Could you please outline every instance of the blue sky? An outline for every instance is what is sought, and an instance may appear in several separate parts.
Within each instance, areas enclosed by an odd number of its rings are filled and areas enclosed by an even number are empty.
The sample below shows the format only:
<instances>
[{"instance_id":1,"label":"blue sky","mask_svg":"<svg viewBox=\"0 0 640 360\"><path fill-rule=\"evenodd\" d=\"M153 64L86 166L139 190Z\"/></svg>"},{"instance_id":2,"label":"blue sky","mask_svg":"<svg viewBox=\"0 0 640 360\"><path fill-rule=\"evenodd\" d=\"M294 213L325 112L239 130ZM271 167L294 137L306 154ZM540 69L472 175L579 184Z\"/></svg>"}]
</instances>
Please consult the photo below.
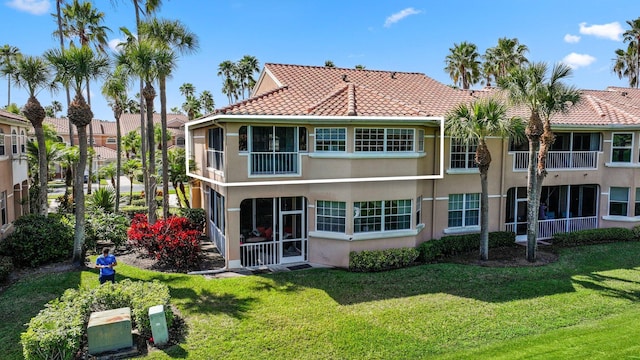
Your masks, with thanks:
<instances>
[{"instance_id":1,"label":"blue sky","mask_svg":"<svg viewBox=\"0 0 640 360\"><path fill-rule=\"evenodd\" d=\"M489 47L495 46L499 37L517 38L529 48L528 58L532 61L567 62L575 68L571 84L584 89L604 89L608 86L627 86L626 79L620 80L611 70L615 49L625 47L621 35L629 26L625 23L640 16L638 0L507 0L483 1L461 0L435 1L331 0L317 1L295 0L165 0L158 17L180 20L199 36L200 48L196 54L182 56L172 79L167 83L169 108L181 105L184 100L177 88L187 82L194 84L198 93L206 89L213 92L217 107L227 105L227 99L221 92L221 79L217 74L218 65L225 60L237 61L245 55L255 56L261 62L324 66L325 60L332 60L337 67L352 68L356 65L364 65L367 69L412 72L419 72L446 84L453 84L444 68L444 60L453 44L465 41L476 43L481 54ZM45 50L59 46L52 34L57 27L51 14L56 11L54 0L0 0L0 45L7 44L19 47L24 54L41 55ZM104 23L114 31L108 35L111 42L123 37L118 28L124 26L134 30L134 12L130 0L94 0L94 5L106 14ZM92 107L96 118L112 120L113 116L95 83L92 87ZM66 106L63 92L52 95L44 91L37 96L44 106L56 98ZM12 88L11 100L21 106L26 102L26 90ZM7 100L6 79L0 79L0 104L4 106Z\"/></svg>"}]
</instances>

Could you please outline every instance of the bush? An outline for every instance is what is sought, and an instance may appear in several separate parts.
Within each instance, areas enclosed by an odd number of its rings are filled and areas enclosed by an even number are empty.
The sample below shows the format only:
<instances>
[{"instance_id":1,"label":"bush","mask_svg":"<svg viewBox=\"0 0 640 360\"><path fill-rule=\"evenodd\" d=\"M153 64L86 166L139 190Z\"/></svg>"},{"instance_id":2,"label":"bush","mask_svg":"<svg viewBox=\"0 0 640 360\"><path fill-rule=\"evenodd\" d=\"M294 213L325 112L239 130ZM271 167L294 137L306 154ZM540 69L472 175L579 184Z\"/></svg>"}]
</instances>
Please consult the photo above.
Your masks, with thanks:
<instances>
[{"instance_id":1,"label":"bush","mask_svg":"<svg viewBox=\"0 0 640 360\"><path fill-rule=\"evenodd\" d=\"M367 250L359 252L351 251L349 258L349 270L356 272L372 272L390 270L405 267L410 265L415 261L419 254L418 250L411 248L395 248L397 249L375 250Z\"/></svg>"},{"instance_id":2,"label":"bush","mask_svg":"<svg viewBox=\"0 0 640 360\"><path fill-rule=\"evenodd\" d=\"M58 214L50 214L47 216L43 216L35 214L28 214L17 219L14 223L15 229L12 234L3 241L0 245L0 253L12 257L15 265L20 267L25 266L34 267L71 258L73 252L74 230L64 218Z\"/></svg>"},{"instance_id":3,"label":"bush","mask_svg":"<svg viewBox=\"0 0 640 360\"><path fill-rule=\"evenodd\" d=\"M633 230L624 228L601 228L597 229L593 229L570 232L571 233L559 233L555 234L552 241L553 245L564 246L573 246L622 241L637 241L638 239L635 235Z\"/></svg>"},{"instance_id":4,"label":"bush","mask_svg":"<svg viewBox=\"0 0 640 360\"><path fill-rule=\"evenodd\" d=\"M137 329L142 337L147 337L151 334L148 310L151 306L163 304L168 327L172 324L174 317L169 306L170 295L168 287L156 281L152 282L133 282L127 279L115 284L107 283L97 288L92 289L68 290L59 298L48 303L44 309L29 322L27 330L21 334L21 342L25 359L73 359L80 349L85 328L91 312L126 307L131 308L132 326Z\"/></svg>"},{"instance_id":5,"label":"bush","mask_svg":"<svg viewBox=\"0 0 640 360\"><path fill-rule=\"evenodd\" d=\"M144 206L145 205L140 206L128 205L130 206L125 206L121 208L120 209L121 212L125 214L129 219L133 219L136 215L145 215L148 211L148 207Z\"/></svg>"},{"instance_id":6,"label":"bush","mask_svg":"<svg viewBox=\"0 0 640 360\"><path fill-rule=\"evenodd\" d=\"M198 208L179 208L179 215L188 219L191 225L191 228L200 232L201 234L204 229L205 224L206 220L206 214L204 209Z\"/></svg>"},{"instance_id":7,"label":"bush","mask_svg":"<svg viewBox=\"0 0 640 360\"><path fill-rule=\"evenodd\" d=\"M106 212L113 212L115 207L115 189L108 187L102 187L95 190L90 196L89 201L90 209L96 210L100 210Z\"/></svg>"},{"instance_id":8,"label":"bush","mask_svg":"<svg viewBox=\"0 0 640 360\"><path fill-rule=\"evenodd\" d=\"M429 262L444 258L458 254L480 249L480 233L472 233L474 234L453 235L445 236L437 240L431 240L423 243L418 246L420 254L418 261L423 262ZM508 246L515 246L515 234L511 232L498 231L489 233L489 248L494 248Z\"/></svg>"},{"instance_id":9,"label":"bush","mask_svg":"<svg viewBox=\"0 0 640 360\"><path fill-rule=\"evenodd\" d=\"M72 194L68 193L65 193L57 198L58 204L57 212L61 214L69 213L73 213L74 211L74 205L75 205Z\"/></svg>"},{"instance_id":10,"label":"bush","mask_svg":"<svg viewBox=\"0 0 640 360\"><path fill-rule=\"evenodd\" d=\"M136 247L145 249L150 255L154 257L160 262L178 271L186 271L197 267L199 263L199 254L200 250L199 241L199 232L190 228L189 220L183 217L177 217L173 216L166 219L161 219L152 225L148 223L146 215L136 215L132 221L131 226L128 231L128 237L132 245Z\"/></svg>"},{"instance_id":11,"label":"bush","mask_svg":"<svg viewBox=\"0 0 640 360\"><path fill-rule=\"evenodd\" d=\"M127 232L130 225L129 219L125 215L111 213L107 213L96 211L87 216L86 227L85 248L96 251L99 242L105 242L113 244L116 248L125 244L127 239Z\"/></svg>"},{"instance_id":12,"label":"bush","mask_svg":"<svg viewBox=\"0 0 640 360\"><path fill-rule=\"evenodd\" d=\"M6 281L13 270L13 263L11 257L5 256L0 256L0 283Z\"/></svg>"}]
</instances>

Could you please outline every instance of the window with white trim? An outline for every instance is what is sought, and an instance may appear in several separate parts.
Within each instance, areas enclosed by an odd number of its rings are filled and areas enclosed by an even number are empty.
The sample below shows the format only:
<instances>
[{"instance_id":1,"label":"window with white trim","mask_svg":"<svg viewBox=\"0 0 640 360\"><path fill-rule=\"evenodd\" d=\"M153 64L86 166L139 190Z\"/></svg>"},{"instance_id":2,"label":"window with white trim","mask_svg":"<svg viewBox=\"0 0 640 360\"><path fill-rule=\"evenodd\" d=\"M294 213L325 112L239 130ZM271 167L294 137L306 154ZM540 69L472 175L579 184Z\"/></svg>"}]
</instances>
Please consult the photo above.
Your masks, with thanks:
<instances>
[{"instance_id":1,"label":"window with white trim","mask_svg":"<svg viewBox=\"0 0 640 360\"><path fill-rule=\"evenodd\" d=\"M609 215L626 216L628 215L629 189L625 187L611 187L609 193Z\"/></svg>"},{"instance_id":2,"label":"window with white trim","mask_svg":"<svg viewBox=\"0 0 640 360\"><path fill-rule=\"evenodd\" d=\"M421 212L422 202L422 196L418 196L416 200L416 220L415 224L417 225L422 224L422 216Z\"/></svg>"},{"instance_id":3,"label":"window with white trim","mask_svg":"<svg viewBox=\"0 0 640 360\"><path fill-rule=\"evenodd\" d=\"M480 213L480 193L469 193L465 194L449 194L448 215L448 228L457 227L475 226L479 225Z\"/></svg>"},{"instance_id":4,"label":"window with white trim","mask_svg":"<svg viewBox=\"0 0 640 360\"><path fill-rule=\"evenodd\" d=\"M418 130L417 133L417 151L420 152L424 152L424 130Z\"/></svg>"},{"instance_id":5,"label":"window with white trim","mask_svg":"<svg viewBox=\"0 0 640 360\"><path fill-rule=\"evenodd\" d=\"M631 158L633 143L633 133L613 133L612 137L612 141L611 162L624 163L631 163Z\"/></svg>"},{"instance_id":6,"label":"window with white trim","mask_svg":"<svg viewBox=\"0 0 640 360\"><path fill-rule=\"evenodd\" d=\"M113 137L110 137L106 139L106 143L109 144L116 144L117 140L117 139Z\"/></svg>"},{"instance_id":7,"label":"window with white trim","mask_svg":"<svg viewBox=\"0 0 640 360\"><path fill-rule=\"evenodd\" d=\"M369 232L377 232L410 229L411 225L411 200L408 199L404 200L390 200L380 201L354 202L354 233Z\"/></svg>"},{"instance_id":8,"label":"window with white trim","mask_svg":"<svg viewBox=\"0 0 640 360\"><path fill-rule=\"evenodd\" d=\"M450 168L455 169L474 169L478 167L475 161L475 156L477 148L477 144L466 144L458 140L452 138L450 148Z\"/></svg>"},{"instance_id":9,"label":"window with white trim","mask_svg":"<svg viewBox=\"0 0 640 360\"><path fill-rule=\"evenodd\" d=\"M355 128L355 152L410 152L415 151L415 136L414 129L393 129L371 128Z\"/></svg>"},{"instance_id":10,"label":"window with white trim","mask_svg":"<svg viewBox=\"0 0 640 360\"><path fill-rule=\"evenodd\" d=\"M0 219L1 223L0 225L4 225L8 223L7 206L7 191L3 191L0 195Z\"/></svg>"},{"instance_id":11,"label":"window with white trim","mask_svg":"<svg viewBox=\"0 0 640 360\"><path fill-rule=\"evenodd\" d=\"M346 152L346 128L315 128L315 152Z\"/></svg>"},{"instance_id":12,"label":"window with white trim","mask_svg":"<svg viewBox=\"0 0 640 360\"><path fill-rule=\"evenodd\" d=\"M21 153L24 154L26 153L26 146L27 138L26 138L24 130L22 130L21 133L20 139L20 143Z\"/></svg>"},{"instance_id":13,"label":"window with white trim","mask_svg":"<svg viewBox=\"0 0 640 360\"><path fill-rule=\"evenodd\" d=\"M223 235L225 231L225 200L224 196L214 190L210 190L210 219L213 224L217 227Z\"/></svg>"},{"instance_id":14,"label":"window with white trim","mask_svg":"<svg viewBox=\"0 0 640 360\"><path fill-rule=\"evenodd\" d=\"M323 231L345 233L346 225L346 203L337 201L328 201L318 200L316 203L316 231Z\"/></svg>"},{"instance_id":15,"label":"window with white trim","mask_svg":"<svg viewBox=\"0 0 640 360\"><path fill-rule=\"evenodd\" d=\"M0 129L0 156L4 156L6 154L5 149L5 138L4 133L2 129Z\"/></svg>"},{"instance_id":16,"label":"window with white trim","mask_svg":"<svg viewBox=\"0 0 640 360\"><path fill-rule=\"evenodd\" d=\"M640 188L636 188L635 201L634 217L635 216L640 216Z\"/></svg>"},{"instance_id":17,"label":"window with white trim","mask_svg":"<svg viewBox=\"0 0 640 360\"><path fill-rule=\"evenodd\" d=\"M224 136L223 129L218 127L208 129L208 136L207 167L222 170L224 163Z\"/></svg>"},{"instance_id":18,"label":"window with white trim","mask_svg":"<svg viewBox=\"0 0 640 360\"><path fill-rule=\"evenodd\" d=\"M12 154L18 154L18 136L16 130L12 130Z\"/></svg>"}]
</instances>

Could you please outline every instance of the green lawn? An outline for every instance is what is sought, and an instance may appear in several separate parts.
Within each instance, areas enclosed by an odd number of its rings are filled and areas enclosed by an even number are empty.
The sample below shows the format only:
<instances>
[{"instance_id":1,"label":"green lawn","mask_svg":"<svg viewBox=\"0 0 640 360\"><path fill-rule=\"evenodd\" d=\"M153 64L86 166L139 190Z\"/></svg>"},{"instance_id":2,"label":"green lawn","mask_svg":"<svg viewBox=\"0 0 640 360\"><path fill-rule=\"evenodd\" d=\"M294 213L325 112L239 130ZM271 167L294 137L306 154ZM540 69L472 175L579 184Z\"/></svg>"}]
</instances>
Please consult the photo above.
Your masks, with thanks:
<instances>
[{"instance_id":1,"label":"green lawn","mask_svg":"<svg viewBox=\"0 0 640 360\"><path fill-rule=\"evenodd\" d=\"M188 325L188 332L185 342L168 350L151 352L147 358L232 359L619 359L638 359L640 352L640 243L617 243L562 250L558 263L540 267L516 268L488 268L466 265L434 264L375 274L350 273L342 270L319 269L225 279L207 280L199 276L157 273L120 265L118 276L139 280L159 279L171 288L172 300L179 308ZM26 322L49 300L59 295L66 287L97 286L97 273L86 271L73 273L46 275L20 282L0 295L0 340L4 344L3 359L21 359L19 336Z\"/></svg>"}]
</instances>

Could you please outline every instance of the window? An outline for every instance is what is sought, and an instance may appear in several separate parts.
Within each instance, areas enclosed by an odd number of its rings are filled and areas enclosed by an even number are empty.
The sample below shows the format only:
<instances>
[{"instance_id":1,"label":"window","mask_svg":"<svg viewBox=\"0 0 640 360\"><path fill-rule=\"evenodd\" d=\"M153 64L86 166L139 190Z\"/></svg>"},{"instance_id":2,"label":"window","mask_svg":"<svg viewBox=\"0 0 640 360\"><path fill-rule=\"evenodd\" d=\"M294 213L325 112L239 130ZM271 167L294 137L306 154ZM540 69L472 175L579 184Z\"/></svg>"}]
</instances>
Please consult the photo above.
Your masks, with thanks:
<instances>
[{"instance_id":1,"label":"window","mask_svg":"<svg viewBox=\"0 0 640 360\"><path fill-rule=\"evenodd\" d=\"M354 202L354 233L365 232L374 232L410 229L411 205L411 200L391 200L381 201L359 202Z\"/></svg>"},{"instance_id":2,"label":"window","mask_svg":"<svg viewBox=\"0 0 640 360\"><path fill-rule=\"evenodd\" d=\"M215 226L219 229L220 233L224 234L225 230L225 198L219 193L215 191L211 190L210 203L210 219Z\"/></svg>"},{"instance_id":3,"label":"window","mask_svg":"<svg viewBox=\"0 0 640 360\"><path fill-rule=\"evenodd\" d=\"M26 138L24 130L21 131L20 141L21 153L24 154L26 153Z\"/></svg>"},{"instance_id":4,"label":"window","mask_svg":"<svg viewBox=\"0 0 640 360\"><path fill-rule=\"evenodd\" d=\"M215 127L208 130L208 138L207 167L222 170L224 163L223 164L224 158L223 148L224 137L222 128Z\"/></svg>"},{"instance_id":5,"label":"window","mask_svg":"<svg viewBox=\"0 0 640 360\"><path fill-rule=\"evenodd\" d=\"M247 144L247 126L241 126L239 130L239 150L240 152L244 152L248 151Z\"/></svg>"},{"instance_id":6,"label":"window","mask_svg":"<svg viewBox=\"0 0 640 360\"><path fill-rule=\"evenodd\" d=\"M628 201L629 193L628 188L622 187L611 187L609 194L609 215L627 216Z\"/></svg>"},{"instance_id":7,"label":"window","mask_svg":"<svg viewBox=\"0 0 640 360\"><path fill-rule=\"evenodd\" d=\"M633 133L614 133L612 139L612 143L611 162L624 162L626 163L631 162L631 158L633 138Z\"/></svg>"},{"instance_id":8,"label":"window","mask_svg":"<svg viewBox=\"0 0 640 360\"><path fill-rule=\"evenodd\" d=\"M18 139L17 132L14 130L12 130L12 154L18 154Z\"/></svg>"},{"instance_id":9,"label":"window","mask_svg":"<svg viewBox=\"0 0 640 360\"><path fill-rule=\"evenodd\" d=\"M316 206L316 229L319 231L324 231L345 233L346 211L346 202L326 201L318 200Z\"/></svg>"},{"instance_id":10,"label":"window","mask_svg":"<svg viewBox=\"0 0 640 360\"><path fill-rule=\"evenodd\" d=\"M636 188L635 201L635 207L634 216L640 216L640 188Z\"/></svg>"},{"instance_id":11,"label":"window","mask_svg":"<svg viewBox=\"0 0 640 360\"><path fill-rule=\"evenodd\" d=\"M422 201L422 196L418 196L416 200L416 220L415 224L418 225L422 223L421 209Z\"/></svg>"},{"instance_id":12,"label":"window","mask_svg":"<svg viewBox=\"0 0 640 360\"><path fill-rule=\"evenodd\" d=\"M6 206L7 200L7 193L8 192L4 191L0 194L0 219L1 223L0 225L4 225L8 223L7 212Z\"/></svg>"},{"instance_id":13,"label":"window","mask_svg":"<svg viewBox=\"0 0 640 360\"><path fill-rule=\"evenodd\" d=\"M0 156L4 156L6 154L5 151L5 138L3 130L0 129Z\"/></svg>"},{"instance_id":14,"label":"window","mask_svg":"<svg viewBox=\"0 0 640 360\"><path fill-rule=\"evenodd\" d=\"M179 147L184 147L185 145L185 138L183 137L177 137L176 141L176 145Z\"/></svg>"},{"instance_id":15,"label":"window","mask_svg":"<svg viewBox=\"0 0 640 360\"><path fill-rule=\"evenodd\" d=\"M300 152L301 151L306 152L307 150L307 129L304 127L300 127L298 128L299 136L298 147Z\"/></svg>"},{"instance_id":16,"label":"window","mask_svg":"<svg viewBox=\"0 0 640 360\"><path fill-rule=\"evenodd\" d=\"M296 174L299 168L299 136L300 132L298 127L258 126L249 127L249 150L252 154L249 158L249 162L250 174L255 175Z\"/></svg>"},{"instance_id":17,"label":"window","mask_svg":"<svg viewBox=\"0 0 640 360\"><path fill-rule=\"evenodd\" d=\"M407 152L414 151L414 129L375 129L355 128L355 152Z\"/></svg>"},{"instance_id":18,"label":"window","mask_svg":"<svg viewBox=\"0 0 640 360\"><path fill-rule=\"evenodd\" d=\"M458 140L451 138L450 165L451 169L473 169L478 167L475 161L475 156L477 148L477 144L464 144Z\"/></svg>"},{"instance_id":19,"label":"window","mask_svg":"<svg viewBox=\"0 0 640 360\"><path fill-rule=\"evenodd\" d=\"M480 209L480 193L471 193L469 194L449 194L448 217L448 227L456 227L475 226L479 225Z\"/></svg>"},{"instance_id":20,"label":"window","mask_svg":"<svg viewBox=\"0 0 640 360\"><path fill-rule=\"evenodd\" d=\"M110 137L106 139L106 143L109 144L116 144L116 138Z\"/></svg>"},{"instance_id":21,"label":"window","mask_svg":"<svg viewBox=\"0 0 640 360\"><path fill-rule=\"evenodd\" d=\"M315 151L320 152L346 152L346 128L316 128L315 131Z\"/></svg>"},{"instance_id":22,"label":"window","mask_svg":"<svg viewBox=\"0 0 640 360\"><path fill-rule=\"evenodd\" d=\"M417 137L417 151L420 152L424 152L424 130L418 130Z\"/></svg>"}]
</instances>

